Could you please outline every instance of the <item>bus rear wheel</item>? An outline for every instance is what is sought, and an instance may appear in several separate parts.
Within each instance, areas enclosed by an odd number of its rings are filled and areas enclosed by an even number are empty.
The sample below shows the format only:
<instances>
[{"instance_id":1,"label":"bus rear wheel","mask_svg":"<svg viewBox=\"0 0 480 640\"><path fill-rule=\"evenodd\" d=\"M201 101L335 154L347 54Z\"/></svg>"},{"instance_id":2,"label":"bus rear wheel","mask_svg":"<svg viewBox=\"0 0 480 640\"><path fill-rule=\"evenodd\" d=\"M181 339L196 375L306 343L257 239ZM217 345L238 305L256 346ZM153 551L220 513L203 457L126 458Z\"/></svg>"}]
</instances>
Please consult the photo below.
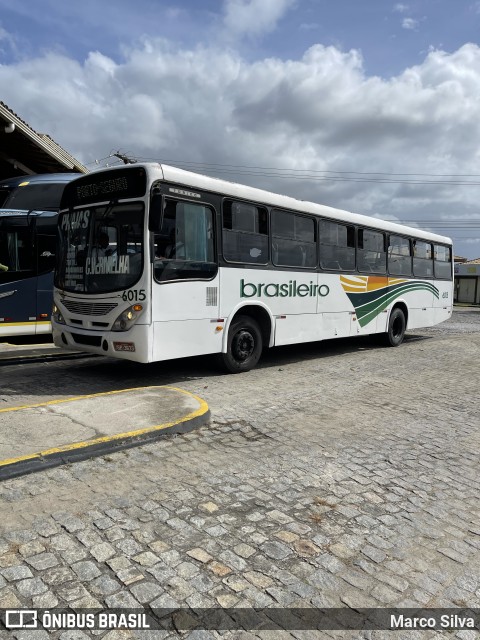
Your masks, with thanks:
<instances>
[{"instance_id":1,"label":"bus rear wheel","mask_svg":"<svg viewBox=\"0 0 480 640\"><path fill-rule=\"evenodd\" d=\"M387 346L395 347L400 345L404 339L406 327L406 322L405 315L402 309L397 307L392 312L389 319L388 329L385 335L385 342Z\"/></svg>"},{"instance_id":2,"label":"bus rear wheel","mask_svg":"<svg viewBox=\"0 0 480 640\"><path fill-rule=\"evenodd\" d=\"M262 336L260 328L257 322L252 318L248 316L240 316L234 320L229 329L227 347L227 352L220 354L221 364L229 373L238 373L248 371L255 367L259 360L262 352Z\"/></svg>"}]
</instances>

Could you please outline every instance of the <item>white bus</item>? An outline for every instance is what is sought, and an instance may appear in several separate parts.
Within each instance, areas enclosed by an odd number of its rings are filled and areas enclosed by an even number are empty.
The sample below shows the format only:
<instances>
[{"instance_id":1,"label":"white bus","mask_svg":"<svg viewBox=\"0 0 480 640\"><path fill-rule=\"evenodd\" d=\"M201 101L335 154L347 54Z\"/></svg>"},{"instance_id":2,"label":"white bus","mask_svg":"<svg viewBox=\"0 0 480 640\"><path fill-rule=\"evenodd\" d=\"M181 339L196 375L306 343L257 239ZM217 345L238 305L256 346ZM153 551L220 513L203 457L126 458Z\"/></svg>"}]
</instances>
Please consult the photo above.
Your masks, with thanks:
<instances>
[{"instance_id":1,"label":"white bus","mask_svg":"<svg viewBox=\"0 0 480 640\"><path fill-rule=\"evenodd\" d=\"M245 372L257 364L263 348L332 338L383 333L387 344L398 347L406 330L434 325L451 317L453 300L452 241L447 237L205 176L164 165L149 163L99 170L66 185L59 218L60 246L54 289L53 335L56 346L146 362L217 353L228 372Z\"/></svg>"}]
</instances>

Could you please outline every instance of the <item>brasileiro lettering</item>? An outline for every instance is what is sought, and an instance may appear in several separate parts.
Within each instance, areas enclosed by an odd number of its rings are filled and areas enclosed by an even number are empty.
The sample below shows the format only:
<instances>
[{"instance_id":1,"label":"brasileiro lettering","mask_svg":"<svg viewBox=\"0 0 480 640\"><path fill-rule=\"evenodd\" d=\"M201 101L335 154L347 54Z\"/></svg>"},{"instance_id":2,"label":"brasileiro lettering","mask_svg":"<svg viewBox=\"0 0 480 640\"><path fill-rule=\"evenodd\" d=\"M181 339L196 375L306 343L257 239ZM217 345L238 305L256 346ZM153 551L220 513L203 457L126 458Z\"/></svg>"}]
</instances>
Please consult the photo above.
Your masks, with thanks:
<instances>
[{"instance_id":1,"label":"brasileiro lettering","mask_svg":"<svg viewBox=\"0 0 480 640\"><path fill-rule=\"evenodd\" d=\"M269 298L276 297L325 297L329 295L330 289L327 285L323 284L318 285L312 281L308 284L297 284L297 280L291 280L287 283L260 283L256 284L240 279L240 297L245 298L259 297L264 296Z\"/></svg>"},{"instance_id":2,"label":"brasileiro lettering","mask_svg":"<svg viewBox=\"0 0 480 640\"><path fill-rule=\"evenodd\" d=\"M129 255L123 255L121 256L111 256L95 258L86 258L85 271L86 275L97 274L129 274Z\"/></svg>"}]
</instances>

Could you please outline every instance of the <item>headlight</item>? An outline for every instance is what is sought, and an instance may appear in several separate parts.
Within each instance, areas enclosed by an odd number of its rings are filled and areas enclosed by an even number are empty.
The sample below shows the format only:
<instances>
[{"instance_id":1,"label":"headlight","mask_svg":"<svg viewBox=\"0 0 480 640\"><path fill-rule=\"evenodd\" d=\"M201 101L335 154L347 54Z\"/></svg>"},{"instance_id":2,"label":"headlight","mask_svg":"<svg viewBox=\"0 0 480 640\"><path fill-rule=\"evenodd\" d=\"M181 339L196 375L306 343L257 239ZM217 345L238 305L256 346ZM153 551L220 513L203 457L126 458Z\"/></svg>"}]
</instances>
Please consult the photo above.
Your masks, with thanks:
<instances>
[{"instance_id":1,"label":"headlight","mask_svg":"<svg viewBox=\"0 0 480 640\"><path fill-rule=\"evenodd\" d=\"M123 311L113 324L112 331L127 331L134 325L136 321L140 316L143 310L143 305L137 304L130 307Z\"/></svg>"},{"instance_id":2,"label":"headlight","mask_svg":"<svg viewBox=\"0 0 480 640\"><path fill-rule=\"evenodd\" d=\"M66 324L65 320L63 316L58 307L54 304L53 306L52 313L53 319L56 323L61 324Z\"/></svg>"}]
</instances>

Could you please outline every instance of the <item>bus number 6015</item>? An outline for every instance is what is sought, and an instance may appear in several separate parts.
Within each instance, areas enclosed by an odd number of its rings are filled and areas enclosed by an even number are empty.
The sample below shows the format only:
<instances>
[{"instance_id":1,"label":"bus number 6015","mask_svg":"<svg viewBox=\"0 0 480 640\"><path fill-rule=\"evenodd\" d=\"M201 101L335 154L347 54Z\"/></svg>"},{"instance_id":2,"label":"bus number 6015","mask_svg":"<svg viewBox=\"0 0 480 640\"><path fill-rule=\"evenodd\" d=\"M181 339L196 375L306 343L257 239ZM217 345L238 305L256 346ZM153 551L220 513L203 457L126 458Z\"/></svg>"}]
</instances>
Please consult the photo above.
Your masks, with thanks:
<instances>
[{"instance_id":1,"label":"bus number 6015","mask_svg":"<svg viewBox=\"0 0 480 640\"><path fill-rule=\"evenodd\" d=\"M136 290L132 290L124 291L122 295L122 300L127 301L133 302L144 301L146 298L146 293L144 289Z\"/></svg>"}]
</instances>

